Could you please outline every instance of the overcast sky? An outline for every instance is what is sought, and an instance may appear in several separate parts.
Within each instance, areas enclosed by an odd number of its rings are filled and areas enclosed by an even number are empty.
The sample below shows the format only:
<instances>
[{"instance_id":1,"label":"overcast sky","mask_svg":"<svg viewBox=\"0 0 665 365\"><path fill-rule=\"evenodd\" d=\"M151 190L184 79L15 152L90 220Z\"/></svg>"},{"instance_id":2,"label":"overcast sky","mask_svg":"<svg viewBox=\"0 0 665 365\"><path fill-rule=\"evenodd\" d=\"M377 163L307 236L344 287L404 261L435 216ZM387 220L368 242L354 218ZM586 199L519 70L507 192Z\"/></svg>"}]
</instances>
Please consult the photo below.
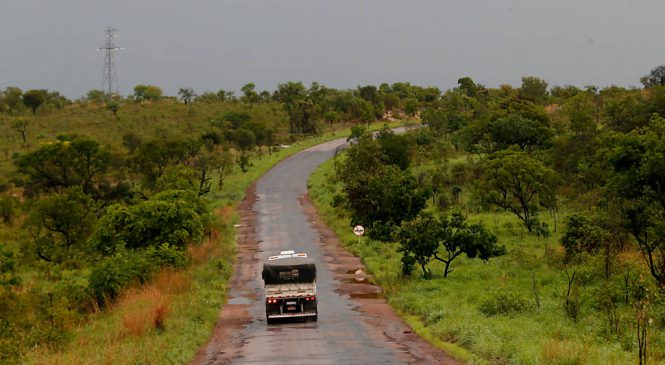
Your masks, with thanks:
<instances>
[{"instance_id":1,"label":"overcast sky","mask_svg":"<svg viewBox=\"0 0 665 365\"><path fill-rule=\"evenodd\" d=\"M38 88L55 89L70 97L82 97L88 90L102 87L103 56L95 49L103 45L105 27L109 25L119 29L116 44L125 48L117 53L116 62L120 92L127 95L137 83L157 84L169 95L174 95L180 87L191 87L198 92L221 89L237 90L247 82L254 82L258 89L274 89L278 83L289 81L318 82L335 88L351 88L360 84L405 81L424 86L437 86L444 90L454 87L459 76L470 76L477 82L493 87L504 83L519 85L522 76L531 75L543 78L553 85L639 85L639 78L657 65L665 63L664 0L281 0L0 0L0 89L15 84L23 89Z\"/></svg>"}]
</instances>

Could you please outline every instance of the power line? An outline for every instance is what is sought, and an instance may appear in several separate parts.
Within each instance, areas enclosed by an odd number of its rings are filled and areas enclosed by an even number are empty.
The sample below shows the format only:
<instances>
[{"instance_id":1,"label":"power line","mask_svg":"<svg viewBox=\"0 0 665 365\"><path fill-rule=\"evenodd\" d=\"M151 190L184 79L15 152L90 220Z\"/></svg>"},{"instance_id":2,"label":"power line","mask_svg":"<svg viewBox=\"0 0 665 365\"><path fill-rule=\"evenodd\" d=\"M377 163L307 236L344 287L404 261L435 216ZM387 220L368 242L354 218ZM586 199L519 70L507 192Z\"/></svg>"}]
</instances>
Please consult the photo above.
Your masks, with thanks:
<instances>
[{"instance_id":1,"label":"power line","mask_svg":"<svg viewBox=\"0 0 665 365\"><path fill-rule=\"evenodd\" d=\"M106 39L104 47L97 48L101 51L105 52L105 57L104 74L102 87L110 97L113 93L117 93L117 73L114 60L114 51L123 49L115 46L113 40L116 36L117 29L108 26L106 30Z\"/></svg>"}]
</instances>

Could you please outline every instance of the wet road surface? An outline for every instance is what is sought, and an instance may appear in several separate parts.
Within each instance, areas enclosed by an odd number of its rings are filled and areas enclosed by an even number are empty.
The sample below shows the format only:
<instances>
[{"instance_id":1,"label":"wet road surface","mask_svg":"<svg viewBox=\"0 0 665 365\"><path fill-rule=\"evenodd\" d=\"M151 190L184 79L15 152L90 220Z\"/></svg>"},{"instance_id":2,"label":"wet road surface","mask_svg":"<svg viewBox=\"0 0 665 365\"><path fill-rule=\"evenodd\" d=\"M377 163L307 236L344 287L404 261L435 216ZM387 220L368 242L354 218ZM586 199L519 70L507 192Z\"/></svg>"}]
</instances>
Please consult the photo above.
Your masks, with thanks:
<instances>
[{"instance_id":1,"label":"wet road surface","mask_svg":"<svg viewBox=\"0 0 665 365\"><path fill-rule=\"evenodd\" d=\"M248 193L248 197L241 208L242 220L239 226L239 252L229 294L229 301L222 311L219 322L210 342L200 350L194 364L439 364L456 363L418 337L396 316L379 295L380 288L367 283L361 262L343 250L334 236L318 219L315 210L306 197L308 176L322 163L329 158L345 143L344 138L310 148L281 162L263 176ZM261 278L261 264L269 256L287 249L294 249L298 252L305 252L317 262L318 322L287 322L268 326L265 317L263 282Z\"/></svg>"}]
</instances>

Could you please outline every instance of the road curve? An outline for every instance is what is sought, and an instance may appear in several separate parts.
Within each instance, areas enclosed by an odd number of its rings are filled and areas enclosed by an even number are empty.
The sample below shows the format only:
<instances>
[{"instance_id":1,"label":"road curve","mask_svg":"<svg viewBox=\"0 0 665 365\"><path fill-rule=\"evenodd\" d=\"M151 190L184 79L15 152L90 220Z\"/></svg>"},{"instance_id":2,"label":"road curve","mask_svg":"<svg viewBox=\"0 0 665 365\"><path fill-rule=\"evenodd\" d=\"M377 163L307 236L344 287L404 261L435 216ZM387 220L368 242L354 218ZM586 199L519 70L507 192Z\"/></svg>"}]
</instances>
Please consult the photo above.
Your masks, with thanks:
<instances>
[{"instance_id":1,"label":"road curve","mask_svg":"<svg viewBox=\"0 0 665 365\"><path fill-rule=\"evenodd\" d=\"M248 193L246 200L240 208L242 219L238 232L239 250L229 293L229 300L220 314L220 320L209 343L201 348L192 364L447 364L457 363L415 335L392 311L378 293L380 288L368 284L360 262L341 248L335 237L319 220L315 210L306 197L308 177L317 167L346 144L344 138L310 148L282 161L263 176ZM319 315L318 322L286 323L268 326L265 319L261 273L261 264L268 256L285 249L307 252L317 263L317 291Z\"/></svg>"}]
</instances>

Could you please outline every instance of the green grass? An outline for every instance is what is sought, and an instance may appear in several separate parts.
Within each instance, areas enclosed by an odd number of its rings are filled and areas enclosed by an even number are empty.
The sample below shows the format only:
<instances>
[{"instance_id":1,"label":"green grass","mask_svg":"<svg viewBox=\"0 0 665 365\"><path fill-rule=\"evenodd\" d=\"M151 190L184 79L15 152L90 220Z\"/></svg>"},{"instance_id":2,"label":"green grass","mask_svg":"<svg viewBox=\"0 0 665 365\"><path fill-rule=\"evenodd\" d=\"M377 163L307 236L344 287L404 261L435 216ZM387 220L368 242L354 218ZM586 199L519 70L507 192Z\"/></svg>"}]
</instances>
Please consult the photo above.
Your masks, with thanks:
<instances>
[{"instance_id":1,"label":"green grass","mask_svg":"<svg viewBox=\"0 0 665 365\"><path fill-rule=\"evenodd\" d=\"M505 213L470 214L469 220L482 222L498 235L499 242L506 245L509 254L485 263L464 258L457 259L452 265L454 270L448 279L442 277L443 264L434 263L430 266L435 274L433 278L425 281L418 273L410 278L400 277L400 258L394 243L381 243L365 238L359 241L351 232L348 216L344 211L331 208L330 202L337 186L328 180L334 171L332 161L328 161L311 176L309 183L311 196L324 220L338 235L349 250L360 257L381 286L390 305L397 310L418 333L453 356L472 363L513 364L628 364L637 362L633 305L620 306L621 327L619 336L607 333L605 312L594 307L603 291L602 260L596 260L576 268L580 287L581 314L577 323L566 317L563 307L567 283L562 263L562 250L557 243L560 233L554 233L550 238L540 239L527 235L515 216ZM508 314L489 316L478 310L484 302L491 303L497 293L510 294L526 303L525 307ZM665 332L654 326L651 330L651 362L665 364ZM532 279L535 278L540 304L537 308ZM621 272L611 279L613 283L621 282ZM643 269L639 264L634 264L633 272Z\"/></svg>"},{"instance_id":2,"label":"green grass","mask_svg":"<svg viewBox=\"0 0 665 365\"><path fill-rule=\"evenodd\" d=\"M212 209L222 210L227 219L220 220L220 238L213 243L213 255L199 264L184 272L191 281L191 285L185 291L174 294L170 301L169 313L166 319L166 331L150 329L138 336L127 334L127 326L122 322L147 305L139 300L138 304L133 299L122 301L116 306L96 314L88 321L73 329L70 344L60 351L46 348L40 348L27 354L23 362L29 364L175 364L188 363L200 347L207 341L218 318L218 314L226 300L226 292L235 254L235 232L232 224L237 220L232 212L236 203L243 199L246 189L263 174L280 161L304 149L326 141L346 137L349 133L349 126L338 126L336 130L297 142L270 155L265 154L252 160L253 166L246 174L237 169L227 176L222 191L213 191L210 195ZM374 130L384 127L382 122L370 126ZM393 127L404 124L404 122L389 123ZM116 138L122 136L120 132L115 134ZM140 293L133 296L141 298Z\"/></svg>"}]
</instances>

